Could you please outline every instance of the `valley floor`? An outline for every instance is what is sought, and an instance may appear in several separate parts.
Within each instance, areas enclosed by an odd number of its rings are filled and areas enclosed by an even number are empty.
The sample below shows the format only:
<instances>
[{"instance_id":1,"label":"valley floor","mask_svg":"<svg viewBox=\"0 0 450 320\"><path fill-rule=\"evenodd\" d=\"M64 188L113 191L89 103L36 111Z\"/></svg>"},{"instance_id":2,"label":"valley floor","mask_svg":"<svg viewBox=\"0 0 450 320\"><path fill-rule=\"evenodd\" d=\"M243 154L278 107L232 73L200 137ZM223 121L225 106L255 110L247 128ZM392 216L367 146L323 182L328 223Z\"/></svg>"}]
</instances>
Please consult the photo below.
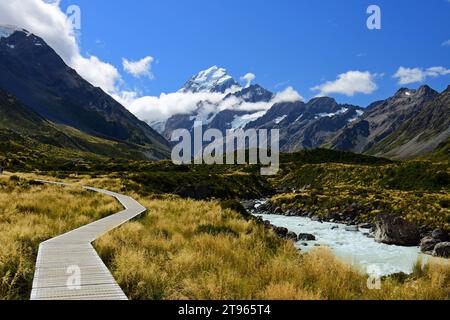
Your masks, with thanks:
<instances>
[{"instance_id":1,"label":"valley floor","mask_svg":"<svg viewBox=\"0 0 450 320\"><path fill-rule=\"evenodd\" d=\"M367 285L368 277L359 271L340 261L327 249L319 249L300 255L293 242L280 239L270 230L252 219L248 221L235 212L223 208L217 203L168 198L164 199L139 199L150 210L147 216L105 236L96 243L96 247L118 282L131 299L226 299L290 299L294 300L311 299L450 299L450 265L435 261L423 268L419 261L412 276L403 279L394 277L385 279L380 290L369 290Z\"/></svg>"},{"instance_id":2,"label":"valley floor","mask_svg":"<svg viewBox=\"0 0 450 320\"><path fill-rule=\"evenodd\" d=\"M172 195L144 196L131 193L133 197L149 209L148 214L104 236L95 243L96 248L120 285L130 299L403 299L450 299L450 266L434 262L423 268L419 262L410 277L392 277L384 279L381 290L368 290L367 285L368 277L357 270L341 262L325 249L319 249L303 254L299 253L293 243L278 238L271 229L230 209L217 200L203 201L185 200ZM8 175L0 179L0 234L2 246L0 250L0 299L28 299L37 250L39 242L117 211L118 205L114 199L81 191L77 188L63 188L32 184L33 175ZM118 181L92 178L79 183L102 187L109 186L112 191L122 188Z\"/></svg>"}]
</instances>

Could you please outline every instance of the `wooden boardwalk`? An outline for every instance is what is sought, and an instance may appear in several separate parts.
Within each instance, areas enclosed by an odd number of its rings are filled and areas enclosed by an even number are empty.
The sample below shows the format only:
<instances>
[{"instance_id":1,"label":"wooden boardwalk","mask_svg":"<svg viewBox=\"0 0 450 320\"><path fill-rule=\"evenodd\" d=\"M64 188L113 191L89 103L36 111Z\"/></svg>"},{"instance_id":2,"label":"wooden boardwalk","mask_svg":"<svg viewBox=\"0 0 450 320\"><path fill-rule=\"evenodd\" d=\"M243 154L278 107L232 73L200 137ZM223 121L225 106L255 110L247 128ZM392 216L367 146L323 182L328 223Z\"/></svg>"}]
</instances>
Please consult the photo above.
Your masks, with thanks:
<instances>
[{"instance_id":1,"label":"wooden boardwalk","mask_svg":"<svg viewBox=\"0 0 450 320\"><path fill-rule=\"evenodd\" d=\"M127 300L126 296L121 289L106 266L93 248L92 243L101 236L145 212L146 208L130 197L104 190L88 187L83 187L87 190L104 194L114 197L124 206L125 210L65 234L41 243L39 249L31 296L31 300ZM63 186L67 184L39 180L39 182Z\"/></svg>"}]
</instances>

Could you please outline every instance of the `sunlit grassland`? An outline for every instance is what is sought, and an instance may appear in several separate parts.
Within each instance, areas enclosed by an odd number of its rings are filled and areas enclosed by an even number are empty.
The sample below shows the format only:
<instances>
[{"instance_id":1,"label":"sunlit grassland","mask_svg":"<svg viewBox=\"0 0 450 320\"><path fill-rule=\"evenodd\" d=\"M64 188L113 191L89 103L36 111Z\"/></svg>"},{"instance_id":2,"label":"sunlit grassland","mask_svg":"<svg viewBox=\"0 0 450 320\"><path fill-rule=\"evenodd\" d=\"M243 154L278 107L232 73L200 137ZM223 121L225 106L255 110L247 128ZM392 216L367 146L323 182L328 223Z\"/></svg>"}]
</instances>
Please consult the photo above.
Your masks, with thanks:
<instances>
[{"instance_id":1,"label":"sunlit grassland","mask_svg":"<svg viewBox=\"0 0 450 320\"><path fill-rule=\"evenodd\" d=\"M429 228L443 228L450 231L450 168L447 163L435 164L423 162L411 162L402 164L386 165L381 167L348 165L342 164L327 164L305 165L294 170L276 182L281 186L287 186L297 191L276 195L271 199L272 204L285 210L292 210L327 217L344 211L350 207L358 211L358 218L361 222L373 220L378 214L385 213L398 215L414 223L418 226L425 226Z\"/></svg>"},{"instance_id":2,"label":"sunlit grassland","mask_svg":"<svg viewBox=\"0 0 450 320\"><path fill-rule=\"evenodd\" d=\"M218 201L201 201L185 200L175 196L157 194L139 195L139 184L133 185L121 174L112 173L103 175L73 174L66 176L65 182L104 188L132 196L149 209L147 214L104 236L95 243L96 248L129 298L134 299L450 299L450 266L440 260L434 260L424 268L417 266L413 275L406 277L395 277L384 279L381 290L368 290L367 285L368 277L359 270L337 259L329 250L321 248L306 254L299 253L292 243L278 238L272 232L253 220L247 220L237 213L221 207ZM9 244L0 249L0 260L2 283L0 299L28 298L37 247L41 241L116 211L117 204L114 199L84 192L79 189L29 185L29 180L36 178L58 180L32 174L20 174L21 179L18 183L4 177L2 190L7 206L14 214L6 216L3 208L0 214L0 241ZM27 202L23 199L29 199L26 215L17 209L17 205ZM49 197L39 196L49 193Z\"/></svg>"},{"instance_id":3,"label":"sunlit grassland","mask_svg":"<svg viewBox=\"0 0 450 320\"><path fill-rule=\"evenodd\" d=\"M417 267L415 273L406 279L387 278L383 281L381 290L369 290L367 286L368 277L353 267L337 260L328 249L321 249L305 254L299 254L293 244L277 238L272 232L253 220L247 221L233 211L225 210L216 202L203 202L167 197L163 199L139 199L150 210L146 216L104 236L96 242L96 248L129 298L136 299L321 299L448 299L450 295L450 268L448 264L435 260L425 268Z\"/></svg>"},{"instance_id":4,"label":"sunlit grassland","mask_svg":"<svg viewBox=\"0 0 450 320\"><path fill-rule=\"evenodd\" d=\"M79 188L71 188L36 184L29 180L9 175L0 177L0 300L11 299L28 299L30 294L38 248L41 242L116 212L122 208L113 198L85 191Z\"/></svg>"}]
</instances>

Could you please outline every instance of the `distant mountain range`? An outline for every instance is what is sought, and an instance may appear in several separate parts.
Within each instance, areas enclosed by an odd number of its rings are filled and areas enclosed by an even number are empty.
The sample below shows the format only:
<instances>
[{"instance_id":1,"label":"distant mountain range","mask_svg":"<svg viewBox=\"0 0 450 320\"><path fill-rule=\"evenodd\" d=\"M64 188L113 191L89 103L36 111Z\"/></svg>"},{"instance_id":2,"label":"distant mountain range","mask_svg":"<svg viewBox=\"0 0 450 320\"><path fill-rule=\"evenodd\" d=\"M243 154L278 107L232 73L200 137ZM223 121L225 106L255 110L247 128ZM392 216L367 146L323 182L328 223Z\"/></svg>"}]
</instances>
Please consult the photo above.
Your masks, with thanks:
<instances>
[{"instance_id":1,"label":"distant mountain range","mask_svg":"<svg viewBox=\"0 0 450 320\"><path fill-rule=\"evenodd\" d=\"M0 27L0 89L15 97L22 106L31 110L49 123L72 128L89 136L96 137L105 141L118 143L128 149L133 157L138 154L140 159L162 159L168 157L170 150L168 142L147 124L139 120L124 107L99 88L93 86L78 75L76 71L67 66L54 50L46 44L44 40L26 31L12 27ZM7 127L8 123L2 118L2 125Z\"/></svg>"},{"instance_id":2,"label":"distant mountain range","mask_svg":"<svg viewBox=\"0 0 450 320\"><path fill-rule=\"evenodd\" d=\"M423 86L416 90L402 88L394 96L382 101L375 102L366 108L345 104L338 104L334 99L327 97L315 98L306 103L301 101L289 102L275 102L267 109L246 111L239 108L239 104L250 102L255 104L263 102L270 103L276 97L273 93L258 85L253 85L243 88L223 69L215 66L192 77L180 91L185 92L231 92L225 95L223 101L212 112L208 101L200 102L196 111L189 114L178 114L171 117L162 126L161 133L169 140L173 131L181 128L193 131L194 121L202 121L205 130L212 128L221 130L224 135L227 130L248 129L280 129L280 147L282 152L295 152L300 150L324 147L336 150L364 153L398 159L407 159L426 155L439 148L445 157L446 151L442 151L450 140L450 111L449 88L440 94L427 86ZM221 111L219 107L234 97L236 105ZM205 103L209 108L204 108Z\"/></svg>"},{"instance_id":3,"label":"distant mountain range","mask_svg":"<svg viewBox=\"0 0 450 320\"><path fill-rule=\"evenodd\" d=\"M164 121L148 124L139 120L124 107L99 88L93 86L78 75L76 71L70 68L44 40L24 30L12 27L0 27L0 130L4 142L10 137L28 146L36 144L112 157L155 160L168 158L170 154L170 139L174 130L181 129L193 130L195 121L202 121L204 129L217 128L225 134L227 130L250 129L279 129L281 152L291 152L322 147L399 159L406 159L425 156L435 152L440 159L448 159L450 135L450 87L440 94L427 86L414 90L402 88L393 96L383 101L378 101L365 108L347 104L340 104L330 97L315 98L308 102L281 99L275 94L257 84L243 87L224 69L214 66L191 77L178 92L183 93L202 93L221 94L219 103L206 100L198 102L196 110L188 114L177 114Z\"/></svg>"}]
</instances>

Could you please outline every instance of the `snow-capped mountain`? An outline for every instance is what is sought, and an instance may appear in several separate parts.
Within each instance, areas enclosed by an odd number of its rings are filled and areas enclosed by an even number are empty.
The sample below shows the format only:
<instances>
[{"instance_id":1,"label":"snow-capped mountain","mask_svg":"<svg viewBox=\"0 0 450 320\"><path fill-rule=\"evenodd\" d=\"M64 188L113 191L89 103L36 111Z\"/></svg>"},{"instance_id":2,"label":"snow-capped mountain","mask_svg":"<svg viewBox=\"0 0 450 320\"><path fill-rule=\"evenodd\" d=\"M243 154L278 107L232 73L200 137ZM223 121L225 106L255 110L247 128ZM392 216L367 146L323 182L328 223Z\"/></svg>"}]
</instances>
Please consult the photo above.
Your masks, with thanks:
<instances>
[{"instance_id":1,"label":"snow-capped mountain","mask_svg":"<svg viewBox=\"0 0 450 320\"><path fill-rule=\"evenodd\" d=\"M223 68L214 66L206 70L201 71L187 82L179 92L180 93L198 94L199 98L204 99L198 101L196 110L188 114L178 114L171 117L165 122L159 122L151 125L158 130L165 128L161 131L169 140L173 131L177 129L183 129L192 130L196 121L201 121L205 127L205 129L212 128L218 129L225 133L226 130L244 128L248 123L253 121L264 115L265 111L271 106L270 101L275 97L273 93L258 85L251 85L244 88ZM211 94L211 99L208 99L208 94Z\"/></svg>"},{"instance_id":2,"label":"snow-capped mountain","mask_svg":"<svg viewBox=\"0 0 450 320\"><path fill-rule=\"evenodd\" d=\"M189 114L178 114L168 119L164 126L164 136L170 140L173 131L179 129L193 130L196 121L202 121L204 129L219 129L225 136L226 130L251 129L279 129L281 137L281 149L286 152L319 147L349 123L358 120L363 113L363 109L355 106L338 104L334 99L325 97L314 99L307 103L299 101L293 102L281 102L277 100L275 94L257 84L242 88L224 69L215 66L207 70L202 71L188 81L181 91L193 93L205 92L214 93L225 91L220 102L212 103L206 100L198 102L196 111ZM157 125L161 129L161 122Z\"/></svg>"},{"instance_id":3,"label":"snow-capped mountain","mask_svg":"<svg viewBox=\"0 0 450 320\"><path fill-rule=\"evenodd\" d=\"M233 87L240 88L240 85L228 74L226 69L214 66L210 68L202 71L192 77L184 86L180 91L183 92L199 93L200 92L215 92L224 93L228 90L232 89Z\"/></svg>"}]
</instances>

